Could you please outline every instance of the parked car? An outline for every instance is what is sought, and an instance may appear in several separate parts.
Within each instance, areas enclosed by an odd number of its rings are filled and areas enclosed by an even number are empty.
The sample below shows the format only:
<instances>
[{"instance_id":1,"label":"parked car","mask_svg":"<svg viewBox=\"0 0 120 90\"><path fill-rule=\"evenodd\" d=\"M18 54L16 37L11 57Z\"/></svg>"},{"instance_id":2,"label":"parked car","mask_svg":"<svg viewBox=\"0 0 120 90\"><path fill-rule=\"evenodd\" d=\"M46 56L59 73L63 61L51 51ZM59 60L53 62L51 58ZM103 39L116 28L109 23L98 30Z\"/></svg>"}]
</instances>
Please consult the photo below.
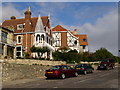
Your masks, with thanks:
<instances>
[{"instance_id":1,"label":"parked car","mask_svg":"<svg viewBox=\"0 0 120 90\"><path fill-rule=\"evenodd\" d=\"M82 74L86 75L88 73L93 73L94 68L90 65L88 64L77 64L75 67L76 71L77 69L78 74L84 73Z\"/></svg>"},{"instance_id":2,"label":"parked car","mask_svg":"<svg viewBox=\"0 0 120 90\"><path fill-rule=\"evenodd\" d=\"M108 58L103 60L102 60L97 69L100 70L100 69L104 69L108 70L111 69L109 68L114 69L115 65L115 60L113 59Z\"/></svg>"},{"instance_id":3,"label":"parked car","mask_svg":"<svg viewBox=\"0 0 120 90\"><path fill-rule=\"evenodd\" d=\"M47 78L59 78L64 79L64 78L73 76L77 77L78 75L77 71L76 70L76 69L69 67L71 66L65 65L55 65L57 66L52 66L50 69L46 70L45 75Z\"/></svg>"}]
</instances>

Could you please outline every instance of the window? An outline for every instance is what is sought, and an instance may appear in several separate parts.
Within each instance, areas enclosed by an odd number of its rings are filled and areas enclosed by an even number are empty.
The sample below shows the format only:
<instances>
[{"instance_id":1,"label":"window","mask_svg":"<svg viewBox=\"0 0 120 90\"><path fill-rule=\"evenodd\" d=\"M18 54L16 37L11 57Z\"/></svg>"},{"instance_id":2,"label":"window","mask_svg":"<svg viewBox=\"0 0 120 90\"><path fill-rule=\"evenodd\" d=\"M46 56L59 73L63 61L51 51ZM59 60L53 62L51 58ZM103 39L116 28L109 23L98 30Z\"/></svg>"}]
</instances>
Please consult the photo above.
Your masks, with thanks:
<instances>
[{"instance_id":1,"label":"window","mask_svg":"<svg viewBox=\"0 0 120 90\"><path fill-rule=\"evenodd\" d=\"M22 56L22 46L17 46L16 49L16 56L17 58L21 58Z\"/></svg>"},{"instance_id":2,"label":"window","mask_svg":"<svg viewBox=\"0 0 120 90\"><path fill-rule=\"evenodd\" d=\"M74 44L77 45L77 40L75 40Z\"/></svg>"},{"instance_id":3,"label":"window","mask_svg":"<svg viewBox=\"0 0 120 90\"><path fill-rule=\"evenodd\" d=\"M47 36L47 38L47 44L49 41Z\"/></svg>"},{"instance_id":4,"label":"window","mask_svg":"<svg viewBox=\"0 0 120 90\"><path fill-rule=\"evenodd\" d=\"M22 24L18 24L17 26L17 30L21 30L24 29L24 25Z\"/></svg>"},{"instance_id":5,"label":"window","mask_svg":"<svg viewBox=\"0 0 120 90\"><path fill-rule=\"evenodd\" d=\"M86 42L88 40L84 38L83 41L84 42Z\"/></svg>"},{"instance_id":6,"label":"window","mask_svg":"<svg viewBox=\"0 0 120 90\"><path fill-rule=\"evenodd\" d=\"M2 42L7 43L7 37L8 33L7 32L3 32L2 30Z\"/></svg>"},{"instance_id":7,"label":"window","mask_svg":"<svg viewBox=\"0 0 120 90\"><path fill-rule=\"evenodd\" d=\"M62 66L63 70L67 70L68 69L67 66L63 66L63 68Z\"/></svg>"},{"instance_id":8,"label":"window","mask_svg":"<svg viewBox=\"0 0 120 90\"><path fill-rule=\"evenodd\" d=\"M44 35L41 35L41 41L43 39L44 41Z\"/></svg>"},{"instance_id":9,"label":"window","mask_svg":"<svg viewBox=\"0 0 120 90\"><path fill-rule=\"evenodd\" d=\"M36 41L38 41L39 40L40 42L40 36L39 33L36 37Z\"/></svg>"},{"instance_id":10,"label":"window","mask_svg":"<svg viewBox=\"0 0 120 90\"><path fill-rule=\"evenodd\" d=\"M83 48L84 50L86 46L83 46Z\"/></svg>"},{"instance_id":11,"label":"window","mask_svg":"<svg viewBox=\"0 0 120 90\"><path fill-rule=\"evenodd\" d=\"M52 67L50 68L56 70L60 69L60 66L54 66Z\"/></svg>"},{"instance_id":12,"label":"window","mask_svg":"<svg viewBox=\"0 0 120 90\"><path fill-rule=\"evenodd\" d=\"M22 43L22 37L21 36L17 36L17 43L20 44Z\"/></svg>"}]
</instances>

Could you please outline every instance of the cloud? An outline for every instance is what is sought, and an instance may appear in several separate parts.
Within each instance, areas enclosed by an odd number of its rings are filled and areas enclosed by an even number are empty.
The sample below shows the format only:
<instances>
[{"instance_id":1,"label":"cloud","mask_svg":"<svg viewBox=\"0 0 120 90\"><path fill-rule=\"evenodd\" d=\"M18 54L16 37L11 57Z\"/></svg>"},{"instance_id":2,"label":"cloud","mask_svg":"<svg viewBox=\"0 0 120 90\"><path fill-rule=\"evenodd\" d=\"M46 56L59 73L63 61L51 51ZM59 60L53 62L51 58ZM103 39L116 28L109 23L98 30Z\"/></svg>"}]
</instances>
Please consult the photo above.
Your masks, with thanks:
<instances>
[{"instance_id":1,"label":"cloud","mask_svg":"<svg viewBox=\"0 0 120 90\"><path fill-rule=\"evenodd\" d=\"M9 3L7 4L2 4L2 12L1 11L0 14L2 13L2 17L2 21L9 19L10 19L11 16L15 16L20 18L23 17L23 12L22 11L18 11L14 6L13 4Z\"/></svg>"},{"instance_id":2,"label":"cloud","mask_svg":"<svg viewBox=\"0 0 120 90\"><path fill-rule=\"evenodd\" d=\"M69 26L67 26L63 25L68 29L72 29L72 30L77 28L79 33L79 34L84 33L88 35L89 47L90 51L94 52L96 50L102 47L105 48L106 48L115 55L118 55L118 14L117 10L114 10L110 12L102 17L97 19L95 24L94 25L90 23L86 23L81 26L70 26L73 28L69 28Z\"/></svg>"}]
</instances>

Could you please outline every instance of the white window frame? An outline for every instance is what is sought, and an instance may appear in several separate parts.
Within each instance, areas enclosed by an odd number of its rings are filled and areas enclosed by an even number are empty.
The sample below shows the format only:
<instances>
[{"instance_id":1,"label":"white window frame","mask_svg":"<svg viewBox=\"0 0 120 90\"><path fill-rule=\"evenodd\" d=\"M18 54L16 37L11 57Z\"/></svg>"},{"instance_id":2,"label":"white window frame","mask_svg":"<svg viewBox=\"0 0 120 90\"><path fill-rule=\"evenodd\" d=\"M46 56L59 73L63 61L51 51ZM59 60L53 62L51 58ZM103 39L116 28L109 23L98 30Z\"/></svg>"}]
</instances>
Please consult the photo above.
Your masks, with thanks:
<instances>
[{"instance_id":1,"label":"white window frame","mask_svg":"<svg viewBox=\"0 0 120 90\"><path fill-rule=\"evenodd\" d=\"M18 57L17 54L17 52L20 52L21 53L20 57L22 57L22 53L23 55L22 50L23 47L20 45L18 46L16 46L16 48L19 47L21 47L21 51L16 51L16 57Z\"/></svg>"},{"instance_id":2,"label":"white window frame","mask_svg":"<svg viewBox=\"0 0 120 90\"><path fill-rule=\"evenodd\" d=\"M17 44L21 44L22 44L22 36L23 35L17 35ZM18 37L20 36L21 38L21 42L19 43L18 41Z\"/></svg>"}]
</instances>

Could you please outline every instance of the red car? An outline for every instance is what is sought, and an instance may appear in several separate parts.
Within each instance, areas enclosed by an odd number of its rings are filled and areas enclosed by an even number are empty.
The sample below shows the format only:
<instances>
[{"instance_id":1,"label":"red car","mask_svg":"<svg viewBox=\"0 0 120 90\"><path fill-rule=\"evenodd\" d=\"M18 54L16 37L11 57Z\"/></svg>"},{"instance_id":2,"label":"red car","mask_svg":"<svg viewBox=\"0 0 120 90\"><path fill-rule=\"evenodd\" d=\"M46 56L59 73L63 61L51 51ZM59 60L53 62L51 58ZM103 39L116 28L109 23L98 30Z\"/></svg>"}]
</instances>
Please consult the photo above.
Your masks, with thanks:
<instances>
[{"instance_id":1,"label":"red car","mask_svg":"<svg viewBox=\"0 0 120 90\"><path fill-rule=\"evenodd\" d=\"M77 69L74 69L67 65L56 65L58 66L53 66L48 70L46 70L45 75L47 78L62 78L63 79L67 77L73 76L77 77L78 75L77 71L75 70Z\"/></svg>"}]
</instances>

